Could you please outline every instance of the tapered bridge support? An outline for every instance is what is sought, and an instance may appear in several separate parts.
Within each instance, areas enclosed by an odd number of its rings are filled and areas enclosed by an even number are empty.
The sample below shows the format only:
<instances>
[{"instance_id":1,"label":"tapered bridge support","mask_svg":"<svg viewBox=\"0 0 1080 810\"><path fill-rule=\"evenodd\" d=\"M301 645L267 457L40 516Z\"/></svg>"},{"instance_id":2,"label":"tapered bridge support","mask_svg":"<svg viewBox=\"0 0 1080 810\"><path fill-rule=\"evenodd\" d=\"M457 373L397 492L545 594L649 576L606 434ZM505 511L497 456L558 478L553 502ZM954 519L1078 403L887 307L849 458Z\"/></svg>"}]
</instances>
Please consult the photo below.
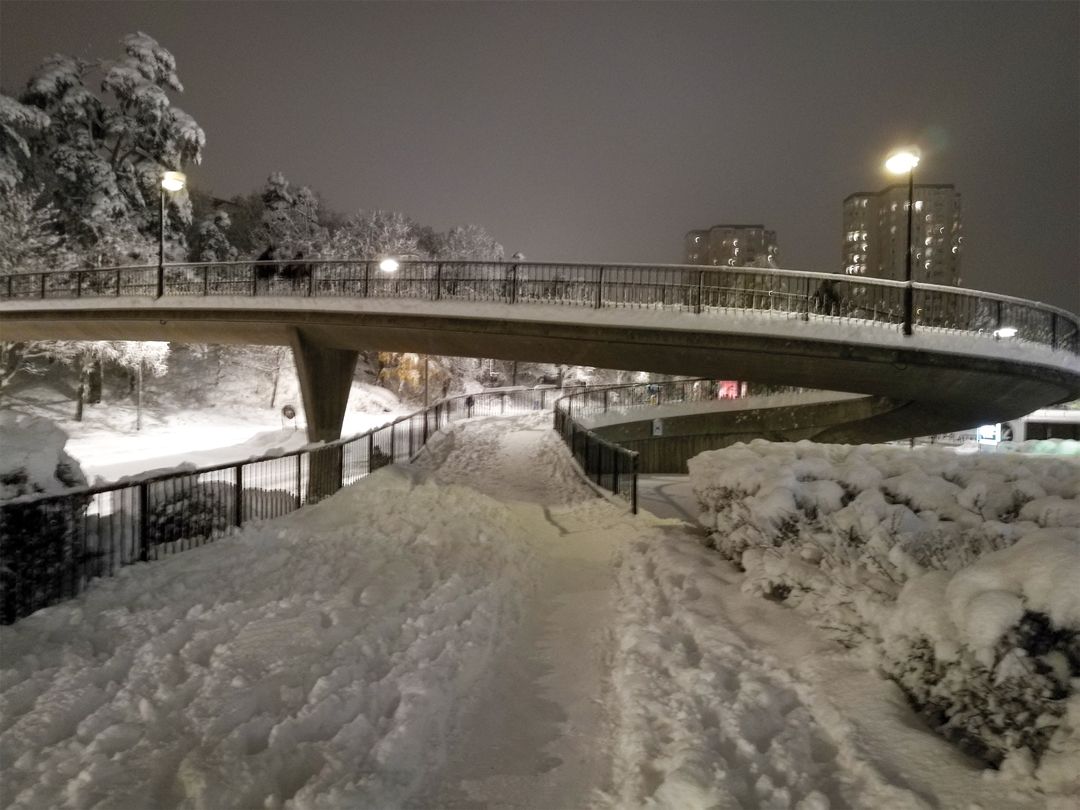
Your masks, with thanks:
<instances>
[{"instance_id":1,"label":"tapered bridge support","mask_svg":"<svg viewBox=\"0 0 1080 810\"><path fill-rule=\"evenodd\" d=\"M301 328L292 331L292 347L307 424L308 439L312 442L337 440L340 436L358 355L358 351L329 348L319 345L306 336Z\"/></svg>"}]
</instances>

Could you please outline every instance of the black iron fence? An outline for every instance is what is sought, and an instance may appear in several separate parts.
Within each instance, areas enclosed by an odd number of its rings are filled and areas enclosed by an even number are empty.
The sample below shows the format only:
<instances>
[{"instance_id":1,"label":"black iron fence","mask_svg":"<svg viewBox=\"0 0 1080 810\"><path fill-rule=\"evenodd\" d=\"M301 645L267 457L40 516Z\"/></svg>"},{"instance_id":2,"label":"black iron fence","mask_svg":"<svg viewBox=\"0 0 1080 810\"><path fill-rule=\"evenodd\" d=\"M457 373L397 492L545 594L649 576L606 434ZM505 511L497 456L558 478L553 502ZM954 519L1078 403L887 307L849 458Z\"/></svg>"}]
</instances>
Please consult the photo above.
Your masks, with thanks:
<instances>
[{"instance_id":1,"label":"black iron fence","mask_svg":"<svg viewBox=\"0 0 1080 810\"><path fill-rule=\"evenodd\" d=\"M0 300L146 296L274 296L396 298L560 305L600 308L641 308L680 311L709 315L742 312L768 313L776 317L849 321L900 329L904 320L906 283L889 280L775 269L613 264L600 265L451 261L403 261L394 272L382 271L376 261L300 260L294 261L202 263L109 268L9 275L0 282ZM1068 312L1036 302L952 287L913 283L913 326L917 329L1020 340L1080 354L1080 320Z\"/></svg>"},{"instance_id":2,"label":"black iron fence","mask_svg":"<svg viewBox=\"0 0 1080 810\"><path fill-rule=\"evenodd\" d=\"M240 462L162 474L50 496L29 496L0 504L0 623L10 623L39 609L79 594L93 578L112 575L125 565L149 561L209 543L250 520L274 518L319 501L381 467L412 458L438 430L452 422L474 416L511 414L550 409L566 389L551 388L490 391L448 399L364 434L307 449Z\"/></svg>"}]
</instances>

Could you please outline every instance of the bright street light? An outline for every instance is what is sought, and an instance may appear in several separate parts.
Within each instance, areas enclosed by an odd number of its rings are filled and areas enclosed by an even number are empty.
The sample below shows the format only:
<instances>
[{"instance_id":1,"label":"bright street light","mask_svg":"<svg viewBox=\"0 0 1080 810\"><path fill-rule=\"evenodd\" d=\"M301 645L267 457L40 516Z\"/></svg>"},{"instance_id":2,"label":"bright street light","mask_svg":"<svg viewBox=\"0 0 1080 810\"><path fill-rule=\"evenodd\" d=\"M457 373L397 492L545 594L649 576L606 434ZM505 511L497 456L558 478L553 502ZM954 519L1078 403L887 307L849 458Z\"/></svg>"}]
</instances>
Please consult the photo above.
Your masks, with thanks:
<instances>
[{"instance_id":1,"label":"bright street light","mask_svg":"<svg viewBox=\"0 0 1080 810\"><path fill-rule=\"evenodd\" d=\"M885 166L888 171L898 174L909 173L907 216L907 252L905 264L904 312L903 335L908 336L912 335L913 306L912 270L913 240L913 230L912 221L914 205L914 168L919 164L919 157L916 149L897 151L887 159Z\"/></svg>"},{"instance_id":2,"label":"bright street light","mask_svg":"<svg viewBox=\"0 0 1080 810\"><path fill-rule=\"evenodd\" d=\"M165 208L165 191L176 192L184 188L186 183L186 177L182 172L168 171L162 174L160 185L159 248L159 254L157 288L157 297L162 298L164 291L164 242L166 209Z\"/></svg>"},{"instance_id":3,"label":"bright street light","mask_svg":"<svg viewBox=\"0 0 1080 810\"><path fill-rule=\"evenodd\" d=\"M909 172L919 164L919 157L912 152L906 151L902 151L894 154L886 161L886 169L892 173L901 174Z\"/></svg>"},{"instance_id":4,"label":"bright street light","mask_svg":"<svg viewBox=\"0 0 1080 810\"><path fill-rule=\"evenodd\" d=\"M399 268L399 263L396 259L389 257L382 260L379 265L379 269L385 272L391 273L396 272Z\"/></svg>"},{"instance_id":5,"label":"bright street light","mask_svg":"<svg viewBox=\"0 0 1080 810\"><path fill-rule=\"evenodd\" d=\"M172 192L178 191L184 188L186 184L186 176L180 172L169 171L162 175L161 185L163 189Z\"/></svg>"}]
</instances>

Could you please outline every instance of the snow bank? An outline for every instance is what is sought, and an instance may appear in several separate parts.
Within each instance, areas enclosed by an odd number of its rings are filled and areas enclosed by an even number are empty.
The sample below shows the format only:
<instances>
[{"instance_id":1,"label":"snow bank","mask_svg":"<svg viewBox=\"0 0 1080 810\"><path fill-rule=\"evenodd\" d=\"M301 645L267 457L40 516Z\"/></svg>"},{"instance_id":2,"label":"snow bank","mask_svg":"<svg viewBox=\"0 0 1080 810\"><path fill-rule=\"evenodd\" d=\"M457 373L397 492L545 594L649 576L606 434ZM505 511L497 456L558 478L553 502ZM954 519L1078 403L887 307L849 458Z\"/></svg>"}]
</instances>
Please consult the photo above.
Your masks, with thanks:
<instances>
[{"instance_id":1,"label":"snow bank","mask_svg":"<svg viewBox=\"0 0 1080 810\"><path fill-rule=\"evenodd\" d=\"M447 741L527 593L531 555L521 517L485 495L388 467L315 506L273 522L255 523L218 542L148 565L133 566L97 583L77 599L36 613L0 631L3 658L0 736L3 805L14 808L67 807L318 808L399 806L445 757Z\"/></svg>"},{"instance_id":2,"label":"snow bank","mask_svg":"<svg viewBox=\"0 0 1080 810\"><path fill-rule=\"evenodd\" d=\"M691 479L715 548L747 570L746 588L804 613L849 646L865 645L920 709L971 752L1012 769L1036 773L1049 791L1080 796L1080 607L1080 464L1066 459L1003 454L958 455L946 449L772 443L758 441L700 455L689 463Z\"/></svg>"},{"instance_id":3,"label":"snow bank","mask_svg":"<svg viewBox=\"0 0 1080 810\"><path fill-rule=\"evenodd\" d=\"M86 486L86 479L77 463L64 449L68 435L46 418L20 415L8 410L0 411L0 447L4 448L0 456L0 502L27 495L58 494L70 488Z\"/></svg>"}]
</instances>

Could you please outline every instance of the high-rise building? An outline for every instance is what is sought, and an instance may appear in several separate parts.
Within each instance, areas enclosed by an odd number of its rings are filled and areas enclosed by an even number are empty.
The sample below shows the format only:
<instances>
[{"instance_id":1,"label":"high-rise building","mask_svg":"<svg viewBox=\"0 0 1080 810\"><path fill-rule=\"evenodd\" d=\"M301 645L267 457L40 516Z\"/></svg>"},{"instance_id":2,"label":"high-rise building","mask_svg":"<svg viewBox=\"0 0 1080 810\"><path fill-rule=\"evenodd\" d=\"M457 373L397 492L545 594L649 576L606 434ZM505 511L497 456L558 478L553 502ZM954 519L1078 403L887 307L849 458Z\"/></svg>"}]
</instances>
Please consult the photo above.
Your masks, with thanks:
<instances>
[{"instance_id":1,"label":"high-rise building","mask_svg":"<svg viewBox=\"0 0 1080 810\"><path fill-rule=\"evenodd\" d=\"M847 274L899 280L904 280L908 235L907 215L908 189L907 184L897 184L878 192L858 192L845 198L843 212L843 271ZM960 260L962 252L961 205L960 197L952 184L916 184L914 188L912 280L921 282L956 286L961 283Z\"/></svg>"},{"instance_id":2,"label":"high-rise building","mask_svg":"<svg viewBox=\"0 0 1080 810\"><path fill-rule=\"evenodd\" d=\"M763 225L737 225L720 224L706 230L694 230L686 233L684 247L684 263L700 265L777 267L778 255L775 231L766 230Z\"/></svg>"}]
</instances>

